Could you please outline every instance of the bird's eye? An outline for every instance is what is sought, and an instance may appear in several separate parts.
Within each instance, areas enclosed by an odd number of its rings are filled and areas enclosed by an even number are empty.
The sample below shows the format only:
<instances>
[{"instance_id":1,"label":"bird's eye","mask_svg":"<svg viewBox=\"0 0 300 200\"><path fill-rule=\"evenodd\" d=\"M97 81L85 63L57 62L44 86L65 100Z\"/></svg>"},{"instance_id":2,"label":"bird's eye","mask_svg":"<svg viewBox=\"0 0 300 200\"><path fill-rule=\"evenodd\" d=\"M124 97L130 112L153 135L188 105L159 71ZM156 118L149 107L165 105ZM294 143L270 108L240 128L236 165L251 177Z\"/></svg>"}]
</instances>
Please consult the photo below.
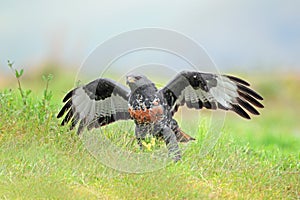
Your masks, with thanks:
<instances>
[{"instance_id":1,"label":"bird's eye","mask_svg":"<svg viewBox=\"0 0 300 200\"><path fill-rule=\"evenodd\" d=\"M135 79L137 80L141 79L141 76L136 76Z\"/></svg>"}]
</instances>

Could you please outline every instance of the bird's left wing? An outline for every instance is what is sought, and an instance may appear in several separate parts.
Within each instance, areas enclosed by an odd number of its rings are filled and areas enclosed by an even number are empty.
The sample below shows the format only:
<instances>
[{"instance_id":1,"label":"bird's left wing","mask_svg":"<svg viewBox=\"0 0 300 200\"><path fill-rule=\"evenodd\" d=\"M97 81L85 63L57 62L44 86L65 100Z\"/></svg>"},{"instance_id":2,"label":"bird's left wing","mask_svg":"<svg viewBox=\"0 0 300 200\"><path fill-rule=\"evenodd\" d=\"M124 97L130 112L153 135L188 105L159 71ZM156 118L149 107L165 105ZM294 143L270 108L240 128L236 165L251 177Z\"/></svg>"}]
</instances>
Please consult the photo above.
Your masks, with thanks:
<instances>
[{"instance_id":1,"label":"bird's left wing","mask_svg":"<svg viewBox=\"0 0 300 200\"><path fill-rule=\"evenodd\" d=\"M79 122L79 126L77 132L79 135L84 127L87 127L88 129L95 128L111 123L118 120L127 119L131 119L128 110L128 97L130 90L124 86L110 79L99 78L83 86L78 87L74 89L67 93L63 100L65 104L56 117L59 118L65 116L61 124L62 125L69 124L67 123L71 122L70 129L73 129Z\"/></svg>"},{"instance_id":2,"label":"bird's left wing","mask_svg":"<svg viewBox=\"0 0 300 200\"><path fill-rule=\"evenodd\" d=\"M250 84L239 78L233 76L189 71L184 71L180 73L163 88L159 91L162 93L166 100L172 115L177 111L179 106L186 104L188 108L202 109L203 107L209 109L216 109L231 110L245 118L250 119L249 115L245 110L255 115L259 114L255 107L261 108L265 107L258 101L264 99L256 92L249 88Z\"/></svg>"}]
</instances>

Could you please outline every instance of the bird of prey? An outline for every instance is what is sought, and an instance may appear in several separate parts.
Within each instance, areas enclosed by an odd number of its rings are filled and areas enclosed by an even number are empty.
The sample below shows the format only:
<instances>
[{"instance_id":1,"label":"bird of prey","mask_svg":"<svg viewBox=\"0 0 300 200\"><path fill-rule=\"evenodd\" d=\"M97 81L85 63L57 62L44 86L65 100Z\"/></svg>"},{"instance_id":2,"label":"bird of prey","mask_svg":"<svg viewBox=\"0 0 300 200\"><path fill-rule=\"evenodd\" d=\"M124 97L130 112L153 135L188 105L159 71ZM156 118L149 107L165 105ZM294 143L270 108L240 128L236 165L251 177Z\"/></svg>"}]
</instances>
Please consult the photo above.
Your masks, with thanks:
<instances>
[{"instance_id":1,"label":"bird of prey","mask_svg":"<svg viewBox=\"0 0 300 200\"><path fill-rule=\"evenodd\" d=\"M65 125L69 123L72 130L79 123L77 133L80 134L86 126L88 130L93 128L97 128L114 122L118 120L134 120L135 124L135 135L138 143L142 149L142 140L149 134L164 140L171 158L175 161L181 160L181 153L177 142L187 142L194 139L180 129L178 123L173 117L179 107L185 105L189 108L200 109L204 108L209 109L220 109L228 111L232 111L244 118L250 119L249 114L260 115L256 108L262 108L264 107L260 101L263 100L262 96L250 88L250 84L244 80L230 75L224 75L192 71L183 71L175 76L167 85L159 90L154 83L145 76L140 74L127 74L126 81L128 88L113 80L106 78L99 78L85 85L77 87L66 94L63 100L65 104L60 111L57 116L59 118L64 116L61 125Z\"/></svg>"}]
</instances>

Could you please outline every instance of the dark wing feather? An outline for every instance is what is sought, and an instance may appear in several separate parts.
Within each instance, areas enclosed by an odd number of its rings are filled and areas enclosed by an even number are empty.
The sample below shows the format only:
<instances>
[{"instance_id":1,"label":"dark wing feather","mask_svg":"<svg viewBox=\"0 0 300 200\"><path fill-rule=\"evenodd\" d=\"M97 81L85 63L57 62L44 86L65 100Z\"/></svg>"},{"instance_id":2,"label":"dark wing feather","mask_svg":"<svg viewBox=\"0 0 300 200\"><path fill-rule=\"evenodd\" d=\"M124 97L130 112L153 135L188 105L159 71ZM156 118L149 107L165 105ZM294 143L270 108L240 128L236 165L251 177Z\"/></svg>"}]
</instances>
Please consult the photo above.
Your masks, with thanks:
<instances>
[{"instance_id":1,"label":"dark wing feather","mask_svg":"<svg viewBox=\"0 0 300 200\"><path fill-rule=\"evenodd\" d=\"M57 118L64 117L61 124L62 126L71 122L70 129L73 129L79 122L79 126L77 131L78 135L82 131L84 127L88 127L88 129L95 128L111 123L115 121L125 119L123 120L130 119L128 111L128 95L130 90L124 86L112 80L108 79L97 79L83 86L74 89L67 93L62 101L66 103L65 104L60 111L57 116Z\"/></svg>"},{"instance_id":2,"label":"dark wing feather","mask_svg":"<svg viewBox=\"0 0 300 200\"><path fill-rule=\"evenodd\" d=\"M188 108L202 109L200 108L230 110L235 112L245 118L250 119L250 117L246 111L258 116L259 114L255 107L263 108L263 105L258 101L264 99L256 92L249 88L250 84L242 79L233 76L212 74L208 73L184 71L179 74L164 87L159 91L164 95L172 115L177 111L179 106L186 104Z\"/></svg>"}]
</instances>

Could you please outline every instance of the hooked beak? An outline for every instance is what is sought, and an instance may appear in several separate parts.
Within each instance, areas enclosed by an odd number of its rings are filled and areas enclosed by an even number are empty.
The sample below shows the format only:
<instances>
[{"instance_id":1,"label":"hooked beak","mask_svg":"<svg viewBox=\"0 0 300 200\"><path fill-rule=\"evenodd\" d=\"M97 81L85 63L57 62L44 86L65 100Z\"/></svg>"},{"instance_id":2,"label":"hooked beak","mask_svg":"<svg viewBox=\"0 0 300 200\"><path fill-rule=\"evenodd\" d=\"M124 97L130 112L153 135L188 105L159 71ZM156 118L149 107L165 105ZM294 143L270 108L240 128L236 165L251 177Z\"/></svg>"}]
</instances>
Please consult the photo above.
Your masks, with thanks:
<instances>
[{"instance_id":1,"label":"hooked beak","mask_svg":"<svg viewBox=\"0 0 300 200\"><path fill-rule=\"evenodd\" d=\"M132 76L127 76L126 80L127 78L126 82L127 84L132 83L133 83L137 80Z\"/></svg>"}]
</instances>

